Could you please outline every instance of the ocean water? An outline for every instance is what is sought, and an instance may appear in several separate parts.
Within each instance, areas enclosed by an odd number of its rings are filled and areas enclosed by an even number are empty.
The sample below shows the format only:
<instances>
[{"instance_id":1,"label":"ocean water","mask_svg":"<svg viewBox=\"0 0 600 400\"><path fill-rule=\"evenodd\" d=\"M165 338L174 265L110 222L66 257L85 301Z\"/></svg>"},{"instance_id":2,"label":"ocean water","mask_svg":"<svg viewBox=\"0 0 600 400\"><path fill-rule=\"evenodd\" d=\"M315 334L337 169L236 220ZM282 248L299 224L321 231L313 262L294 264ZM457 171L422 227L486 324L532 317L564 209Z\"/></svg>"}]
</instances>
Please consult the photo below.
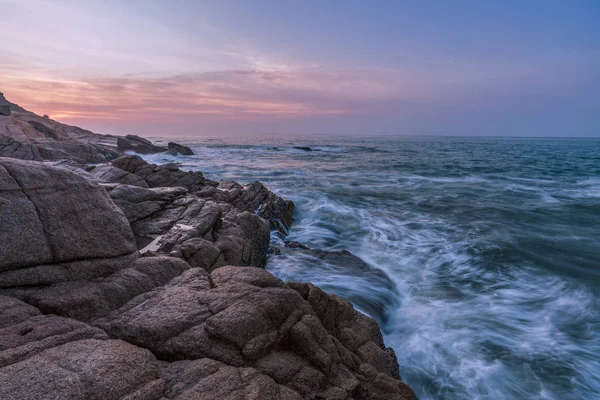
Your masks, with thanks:
<instances>
[{"instance_id":1,"label":"ocean water","mask_svg":"<svg viewBox=\"0 0 600 400\"><path fill-rule=\"evenodd\" d=\"M276 193L297 203L296 221L287 238L324 250L349 250L389 276L397 288L392 291L350 270L315 265L299 257L271 257L266 268L284 280L310 281L333 293L349 294L375 302L387 301L385 314L372 315L381 323L386 343L397 351L402 377L422 399L600 399L600 140L560 139L470 138L287 138L264 136L257 138L217 138L181 139L198 153L192 157L153 155L145 157L155 163L177 161L187 170L200 170L211 179L233 179L245 184L258 179ZM294 150L294 146L310 146L314 151Z\"/></svg>"}]
</instances>

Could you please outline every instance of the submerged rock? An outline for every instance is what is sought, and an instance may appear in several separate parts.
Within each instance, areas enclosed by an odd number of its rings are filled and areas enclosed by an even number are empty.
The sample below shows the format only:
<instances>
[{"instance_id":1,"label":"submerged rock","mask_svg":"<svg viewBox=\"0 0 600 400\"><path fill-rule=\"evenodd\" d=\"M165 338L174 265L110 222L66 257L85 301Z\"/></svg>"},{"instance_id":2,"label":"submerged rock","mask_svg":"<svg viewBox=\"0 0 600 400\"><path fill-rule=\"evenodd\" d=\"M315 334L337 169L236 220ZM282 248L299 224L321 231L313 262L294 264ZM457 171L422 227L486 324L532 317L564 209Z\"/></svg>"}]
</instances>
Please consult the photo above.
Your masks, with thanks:
<instances>
[{"instance_id":1,"label":"submerged rock","mask_svg":"<svg viewBox=\"0 0 600 400\"><path fill-rule=\"evenodd\" d=\"M309 147L305 146L294 146L294 149L300 150L304 151L309 152L313 151L313 149Z\"/></svg>"}]
</instances>

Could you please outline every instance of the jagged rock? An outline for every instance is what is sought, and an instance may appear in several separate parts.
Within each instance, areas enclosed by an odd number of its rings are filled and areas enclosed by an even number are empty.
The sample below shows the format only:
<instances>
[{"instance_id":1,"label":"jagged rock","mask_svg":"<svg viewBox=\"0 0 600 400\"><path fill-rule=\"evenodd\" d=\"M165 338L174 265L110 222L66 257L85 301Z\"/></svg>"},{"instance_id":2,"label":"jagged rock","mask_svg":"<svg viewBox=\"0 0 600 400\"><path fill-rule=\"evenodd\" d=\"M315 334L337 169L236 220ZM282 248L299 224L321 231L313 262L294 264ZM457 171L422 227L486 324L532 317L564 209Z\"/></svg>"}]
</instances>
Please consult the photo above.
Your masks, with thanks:
<instances>
[{"instance_id":1,"label":"jagged rock","mask_svg":"<svg viewBox=\"0 0 600 400\"><path fill-rule=\"evenodd\" d=\"M181 171L176 164L172 163L161 165L149 164L138 156L123 156L113 161L112 165L125 171L139 176L146 181L148 187L170 187L179 186L184 187L192 193L204 187L205 181L203 174L200 172L189 172ZM114 181L105 181L109 183Z\"/></svg>"},{"instance_id":2,"label":"jagged rock","mask_svg":"<svg viewBox=\"0 0 600 400\"><path fill-rule=\"evenodd\" d=\"M174 155L180 154L183 155L194 155L194 153L189 147L173 142L168 142L168 153Z\"/></svg>"},{"instance_id":3,"label":"jagged rock","mask_svg":"<svg viewBox=\"0 0 600 400\"><path fill-rule=\"evenodd\" d=\"M245 186L232 181L223 181L219 183L205 179L201 172L194 171L186 172L179 169L176 164L170 163L162 165L149 164L138 156L124 156L113 161L112 165L125 171L142 177L150 187L166 187L181 186L187 188L190 193L204 199L220 203L230 203L239 210L257 214L270 222L271 228L286 233L293 221L294 204L279 197L270 191L259 182L253 182ZM115 182L115 180L105 180L105 182Z\"/></svg>"},{"instance_id":4,"label":"jagged rock","mask_svg":"<svg viewBox=\"0 0 600 400\"><path fill-rule=\"evenodd\" d=\"M399 380L394 352L385 347L376 321L354 310L350 302L324 292L310 284L285 283L263 269L252 267L193 268L180 258L157 256L139 257L126 216L110 200L103 188L68 170L36 163L2 158L0 162L0 214L9 231L0 230L0 399L220 399L415 399L413 392ZM196 262L192 253L199 241L204 239L230 259L252 260L255 247L268 247L268 222L231 204L210 202L189 194L186 188L145 188L112 183L107 188L134 206L125 212L133 224L162 215L164 224L176 222L165 234L186 259ZM262 232L261 223L267 238L263 244L259 236L237 243L248 231ZM144 229L158 229L159 222ZM153 203L161 208L152 212Z\"/></svg>"},{"instance_id":5,"label":"jagged rock","mask_svg":"<svg viewBox=\"0 0 600 400\"><path fill-rule=\"evenodd\" d=\"M384 346L377 324L371 319L355 311L350 303L334 296L330 296L310 285L293 284L295 291L264 270L250 267L233 267L225 266L210 273L198 268L186 271L166 285L136 297L120 308L92 323L110 335L150 350L161 359L171 361L208 358L233 367L243 368L252 365L258 372L247 371L255 376L265 375L275 382L288 388L298 396L311 398L316 395L325 398L347 398L355 393L368 391L374 380L389 378L387 386L377 388L390 398L402 399L410 390L398 380L392 378L395 359Z\"/></svg>"},{"instance_id":6,"label":"jagged rock","mask_svg":"<svg viewBox=\"0 0 600 400\"><path fill-rule=\"evenodd\" d=\"M213 200L213 201L230 203L238 209L253 212L270 221L271 229L280 231L281 233L286 234L293 221L293 214L295 206L292 201L287 201L279 197L270 191L262 184L256 181L244 186L232 181L225 180L220 182L217 186L207 186L196 193L199 197Z\"/></svg>"},{"instance_id":7,"label":"jagged rock","mask_svg":"<svg viewBox=\"0 0 600 400\"><path fill-rule=\"evenodd\" d=\"M154 145L148 140L136 135L128 135L124 137L118 137L117 142L117 146L120 151L133 151L142 154L148 154L167 151L167 149L163 147Z\"/></svg>"},{"instance_id":8,"label":"jagged rock","mask_svg":"<svg viewBox=\"0 0 600 400\"><path fill-rule=\"evenodd\" d=\"M266 264L266 256L269 243L269 229L267 221L253 214L239 211L226 204L219 204L190 195L186 189L181 187L169 188L145 188L123 185L105 185L112 199L125 213L140 244L145 247L151 242L154 251L179 257L187 261L194 267L199 267L209 270L225 265L253 266L262 267Z\"/></svg>"}]
</instances>

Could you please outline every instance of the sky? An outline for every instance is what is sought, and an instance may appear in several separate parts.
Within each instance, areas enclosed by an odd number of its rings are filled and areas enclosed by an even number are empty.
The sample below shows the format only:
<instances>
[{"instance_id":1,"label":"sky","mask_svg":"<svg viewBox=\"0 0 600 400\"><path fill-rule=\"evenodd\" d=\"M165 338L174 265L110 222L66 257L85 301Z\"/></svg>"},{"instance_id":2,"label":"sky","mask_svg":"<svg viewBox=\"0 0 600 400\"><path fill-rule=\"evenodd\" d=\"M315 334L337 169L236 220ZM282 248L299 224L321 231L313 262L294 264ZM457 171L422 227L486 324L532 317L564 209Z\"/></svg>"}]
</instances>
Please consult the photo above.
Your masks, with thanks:
<instances>
[{"instance_id":1,"label":"sky","mask_svg":"<svg viewBox=\"0 0 600 400\"><path fill-rule=\"evenodd\" d=\"M92 1L84 0L0 0L0 15L3 37L0 41L0 89L7 99L41 115L103 133L155 136L193 136L281 134L384 135L454 135L600 137L600 0L559 0L354 1L221 0L217 1L167 0Z\"/></svg>"}]
</instances>

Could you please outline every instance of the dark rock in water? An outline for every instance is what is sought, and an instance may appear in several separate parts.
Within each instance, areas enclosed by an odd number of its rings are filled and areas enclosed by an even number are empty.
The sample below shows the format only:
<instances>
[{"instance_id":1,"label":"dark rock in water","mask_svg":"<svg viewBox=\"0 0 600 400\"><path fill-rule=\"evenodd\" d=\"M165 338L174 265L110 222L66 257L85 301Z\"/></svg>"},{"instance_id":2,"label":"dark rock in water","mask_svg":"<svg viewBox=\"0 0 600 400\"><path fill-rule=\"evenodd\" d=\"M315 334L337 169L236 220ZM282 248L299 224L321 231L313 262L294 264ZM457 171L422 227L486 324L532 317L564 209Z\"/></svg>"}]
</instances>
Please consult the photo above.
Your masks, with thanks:
<instances>
[{"instance_id":1,"label":"dark rock in water","mask_svg":"<svg viewBox=\"0 0 600 400\"><path fill-rule=\"evenodd\" d=\"M385 347L376 321L354 310L352 304L336 295L329 295L310 284L292 283L287 285L262 268L225 266L209 272L203 268L194 268L179 258L159 256L139 257L125 217L99 185L67 170L32 162L0 158L0 216L7 230L0 230L0 399L66 398L71 399L285 399L415 399L413 392L398 379L395 353ZM247 230L256 230L255 221L267 222L253 214L189 196L185 188L147 188L112 183L109 191L119 190L130 220L151 222L151 204L166 205L152 213L168 225L186 218L187 223L174 237L185 237L191 232L189 240L224 241L223 246ZM210 221L221 218L223 226L217 229ZM252 251L245 244L241 250L242 258ZM228 212L234 224L226 228Z\"/></svg>"},{"instance_id":2,"label":"dark rock in water","mask_svg":"<svg viewBox=\"0 0 600 400\"><path fill-rule=\"evenodd\" d=\"M11 115L11 111L10 104L5 98L2 93L1 95L0 93L0 115L9 116Z\"/></svg>"},{"instance_id":3,"label":"dark rock in water","mask_svg":"<svg viewBox=\"0 0 600 400\"><path fill-rule=\"evenodd\" d=\"M392 307L397 295L397 290L395 285L385 272L371 266L347 250L337 251L313 250L297 242L289 242L291 246L286 243L285 247L274 247L279 249L279 256L287 258L301 264L305 268L311 268L315 276L323 275L330 284L322 286L336 293L349 300L363 311L380 321L385 322L387 318L387 311ZM331 275L344 280L345 285L336 285L335 280L330 280ZM356 281L353 285L348 283ZM377 288L376 292L372 288Z\"/></svg>"},{"instance_id":4,"label":"dark rock in water","mask_svg":"<svg viewBox=\"0 0 600 400\"><path fill-rule=\"evenodd\" d=\"M268 250L268 254L276 255L280 255L281 254L281 250L277 247L269 247Z\"/></svg>"},{"instance_id":5,"label":"dark rock in water","mask_svg":"<svg viewBox=\"0 0 600 400\"><path fill-rule=\"evenodd\" d=\"M299 242L295 241L285 241L285 247L294 248L305 249L309 249L308 247Z\"/></svg>"},{"instance_id":6,"label":"dark rock in water","mask_svg":"<svg viewBox=\"0 0 600 400\"><path fill-rule=\"evenodd\" d=\"M135 135L128 135L124 137L118 137L117 142L117 148L121 151L134 151L141 154L150 154L154 153L163 152L167 150L166 148L154 145L148 140L139 136Z\"/></svg>"},{"instance_id":7,"label":"dark rock in water","mask_svg":"<svg viewBox=\"0 0 600 400\"><path fill-rule=\"evenodd\" d=\"M169 142L168 145L168 153L174 155L180 154L183 155L194 155L194 153L189 147L175 143L176 142Z\"/></svg>"},{"instance_id":8,"label":"dark rock in water","mask_svg":"<svg viewBox=\"0 0 600 400\"><path fill-rule=\"evenodd\" d=\"M294 150L295 149L301 150L309 152L313 151L313 149L309 147L305 146L294 146Z\"/></svg>"}]
</instances>

